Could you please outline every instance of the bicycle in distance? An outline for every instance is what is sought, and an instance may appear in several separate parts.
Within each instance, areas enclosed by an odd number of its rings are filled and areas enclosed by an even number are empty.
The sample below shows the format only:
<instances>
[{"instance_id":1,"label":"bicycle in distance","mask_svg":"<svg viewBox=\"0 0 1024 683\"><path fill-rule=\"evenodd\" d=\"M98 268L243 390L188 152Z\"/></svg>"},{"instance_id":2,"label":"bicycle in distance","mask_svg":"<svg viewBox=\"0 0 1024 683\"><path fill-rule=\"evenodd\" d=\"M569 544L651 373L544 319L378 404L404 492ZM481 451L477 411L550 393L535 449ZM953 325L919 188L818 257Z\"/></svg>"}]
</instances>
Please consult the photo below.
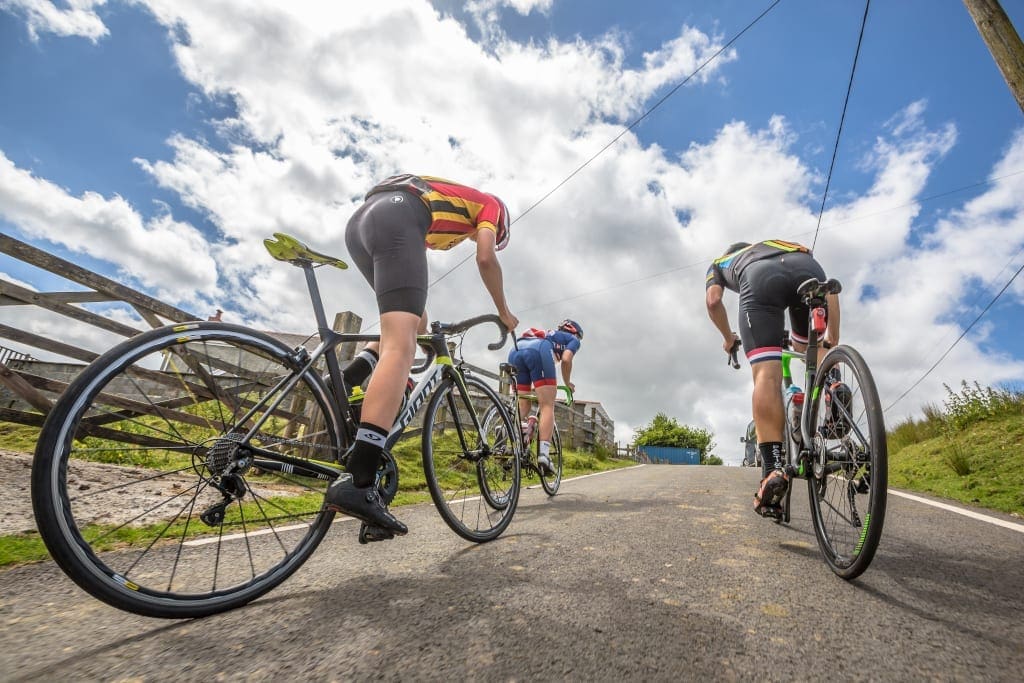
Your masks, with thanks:
<instances>
[{"instance_id":1,"label":"bicycle in distance","mask_svg":"<svg viewBox=\"0 0 1024 683\"><path fill-rule=\"evenodd\" d=\"M788 476L807 480L812 523L818 544L825 561L834 573L847 580L854 579L868 568L880 542L884 521L887 497L887 444L882 408L870 370L860 354L852 347L842 344L827 350L819 365L819 342L826 327L825 296L841 292L841 284L833 279L822 282L812 279L801 284L797 291L809 307L808 344L804 354L784 347L782 359L785 405L784 454ZM804 392L793 381L791 364L794 359L804 362ZM790 522L791 486L776 518L777 523ZM734 346L731 361L734 367L739 367Z\"/></svg>"},{"instance_id":2,"label":"bicycle in distance","mask_svg":"<svg viewBox=\"0 0 1024 683\"><path fill-rule=\"evenodd\" d=\"M32 500L39 531L51 555L66 574L91 595L115 607L146 616L173 618L200 617L241 606L279 585L309 558L333 523L335 512L324 507L324 492L345 470L344 455L354 440L357 424L342 381L337 349L343 343L379 340L379 335L338 333L328 328L314 270L322 266L347 267L341 260L312 250L288 235L277 233L264 243L273 257L303 269L320 335L314 348L292 348L266 333L229 323L199 322L162 326L127 340L97 358L70 384L45 421L35 453L32 474ZM449 527L468 541L483 542L497 538L509 525L517 505L521 473L518 442L510 445L504 437L517 427L498 394L451 355L469 329L489 322L498 325L502 337L488 348L501 348L509 333L494 314L454 323L432 323L431 332L416 339L429 353L415 374L421 375L389 433L376 483L382 499L390 505L398 490L398 469L391 451L420 408L425 405L421 441L425 482L438 511ZM117 485L93 485L93 468L119 466ZM373 526L360 529L360 542L372 541ZM489 504L483 492L503 498L500 506Z\"/></svg>"},{"instance_id":3,"label":"bicycle in distance","mask_svg":"<svg viewBox=\"0 0 1024 683\"><path fill-rule=\"evenodd\" d=\"M539 465L540 449L540 434L537 411L533 408L525 417L520 410L520 399L527 399L536 404L536 396L532 394L521 394L516 383L516 367L509 363L501 363L499 369L503 385L511 386L511 390L505 407L507 412L514 417L514 422L519 425L519 429L509 433L513 437L506 440L500 424L490 431L499 437L497 447L504 448L507 442L510 451L514 442L518 441L520 445L519 453L520 467L530 478L535 474L540 480L543 489L550 496L556 495L561 483L563 471L563 454L558 426L554 423L548 456L550 461L551 469L547 470ZM574 401L572 388L565 385L558 385L557 389L564 393L563 405L571 407ZM485 422L498 422L500 417L493 407L485 417ZM501 504L501 498L487 492L495 504ZM519 434L521 439L515 439L514 434Z\"/></svg>"}]
</instances>

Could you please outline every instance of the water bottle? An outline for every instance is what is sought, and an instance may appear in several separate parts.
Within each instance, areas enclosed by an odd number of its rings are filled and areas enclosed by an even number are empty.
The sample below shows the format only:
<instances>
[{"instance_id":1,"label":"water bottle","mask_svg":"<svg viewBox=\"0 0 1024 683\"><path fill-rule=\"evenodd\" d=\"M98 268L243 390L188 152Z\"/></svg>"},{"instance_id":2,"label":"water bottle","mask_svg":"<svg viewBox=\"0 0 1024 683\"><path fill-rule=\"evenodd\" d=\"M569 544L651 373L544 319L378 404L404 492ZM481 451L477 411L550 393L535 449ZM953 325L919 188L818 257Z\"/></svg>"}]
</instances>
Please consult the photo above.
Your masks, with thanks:
<instances>
[{"instance_id":1,"label":"water bottle","mask_svg":"<svg viewBox=\"0 0 1024 683\"><path fill-rule=\"evenodd\" d=\"M792 385L787 388L788 404L788 417L791 431L794 441L799 444L802 440L801 429L800 425L803 403L804 405L805 395L799 386Z\"/></svg>"},{"instance_id":2,"label":"water bottle","mask_svg":"<svg viewBox=\"0 0 1024 683\"><path fill-rule=\"evenodd\" d=\"M533 434L537 424L538 420L537 416L533 415L530 415L525 422L522 423L523 441L527 444L531 442Z\"/></svg>"}]
</instances>

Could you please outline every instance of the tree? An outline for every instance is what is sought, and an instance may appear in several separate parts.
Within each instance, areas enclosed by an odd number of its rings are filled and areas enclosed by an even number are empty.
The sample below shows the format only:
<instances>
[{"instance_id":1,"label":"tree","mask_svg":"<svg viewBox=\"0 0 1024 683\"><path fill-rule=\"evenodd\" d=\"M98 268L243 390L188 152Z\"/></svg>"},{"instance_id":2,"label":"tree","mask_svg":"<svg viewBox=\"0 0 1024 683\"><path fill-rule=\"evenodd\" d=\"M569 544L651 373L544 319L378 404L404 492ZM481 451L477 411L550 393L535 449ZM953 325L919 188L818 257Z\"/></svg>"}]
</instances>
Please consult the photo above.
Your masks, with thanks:
<instances>
[{"instance_id":1,"label":"tree","mask_svg":"<svg viewBox=\"0 0 1024 683\"><path fill-rule=\"evenodd\" d=\"M635 446L659 446L683 448L695 448L699 450L701 464L717 464L708 460L708 454L716 445L713 441L714 433L707 430L680 424L676 418L672 418L663 413L659 412L649 424L635 431Z\"/></svg>"}]
</instances>

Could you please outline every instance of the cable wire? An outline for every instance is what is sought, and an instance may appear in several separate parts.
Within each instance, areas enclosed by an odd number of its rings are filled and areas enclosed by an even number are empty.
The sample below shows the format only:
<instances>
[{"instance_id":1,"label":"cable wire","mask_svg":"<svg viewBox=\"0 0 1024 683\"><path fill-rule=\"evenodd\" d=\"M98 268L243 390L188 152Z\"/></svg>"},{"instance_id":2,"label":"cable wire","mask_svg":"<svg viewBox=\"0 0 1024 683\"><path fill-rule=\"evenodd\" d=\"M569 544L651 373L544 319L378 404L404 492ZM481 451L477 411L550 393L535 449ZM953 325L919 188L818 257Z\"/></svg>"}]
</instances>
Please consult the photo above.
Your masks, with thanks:
<instances>
[{"instance_id":1,"label":"cable wire","mask_svg":"<svg viewBox=\"0 0 1024 683\"><path fill-rule=\"evenodd\" d=\"M835 143L818 217L818 227L819 229L827 198L838 151L846 114L864 34L870 4L870 0L866 0L865 8L848 84L836 137ZM818 229L816 228L811 248L813 252L818 236Z\"/></svg>"},{"instance_id":2,"label":"cable wire","mask_svg":"<svg viewBox=\"0 0 1024 683\"><path fill-rule=\"evenodd\" d=\"M712 55L708 58L683 80L677 84L641 115L627 126L614 138L592 156L575 169L565 178L520 214L511 224L513 225L542 203L605 152L658 108L681 88L726 50L779 4L782 0L775 0L767 8ZM440 282L474 256L471 254L463 259L434 281L428 285L428 289Z\"/></svg>"},{"instance_id":3,"label":"cable wire","mask_svg":"<svg viewBox=\"0 0 1024 683\"><path fill-rule=\"evenodd\" d=\"M949 354L953 349L970 331L990 309L1024 269L1024 265L1022 265L974 320L959 336L953 343L927 371L922 376L887 407L882 412L887 412L891 409L904 398L926 378Z\"/></svg>"}]
</instances>

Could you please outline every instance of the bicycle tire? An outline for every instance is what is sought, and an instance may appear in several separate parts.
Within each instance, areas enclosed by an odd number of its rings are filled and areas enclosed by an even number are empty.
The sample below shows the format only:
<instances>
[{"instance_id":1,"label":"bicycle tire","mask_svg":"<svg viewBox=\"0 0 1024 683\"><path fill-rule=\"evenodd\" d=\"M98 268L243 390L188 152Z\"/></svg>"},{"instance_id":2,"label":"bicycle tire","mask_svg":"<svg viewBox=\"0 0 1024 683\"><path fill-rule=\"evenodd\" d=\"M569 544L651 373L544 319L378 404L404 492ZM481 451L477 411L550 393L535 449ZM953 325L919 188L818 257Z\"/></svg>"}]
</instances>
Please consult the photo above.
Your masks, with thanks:
<instances>
[{"instance_id":1,"label":"bicycle tire","mask_svg":"<svg viewBox=\"0 0 1024 683\"><path fill-rule=\"evenodd\" d=\"M814 429L813 472L807 483L812 521L819 547L826 562L834 573L847 580L853 580L869 567L879 545L884 524L887 496L887 446L883 414L876 387L867 364L855 349L842 345L830 350L819 367L814 382L812 416Z\"/></svg>"},{"instance_id":2,"label":"bicycle tire","mask_svg":"<svg viewBox=\"0 0 1024 683\"><path fill-rule=\"evenodd\" d=\"M31 488L34 513L41 536L58 566L87 593L114 607L145 616L167 618L201 617L241 606L277 586L301 566L321 541L335 515L321 504L333 470L322 462L295 470L295 464L338 459L341 422L318 373L305 372L279 402L266 407L267 418L245 444L243 416L284 377L295 376L288 347L268 335L227 323L199 322L158 328L124 341L89 364L69 386L46 419L34 457ZM293 465L268 473L252 465L257 460L246 446L257 449L259 461L292 458ZM116 485L96 487L98 469L118 477ZM321 478L307 476L315 469Z\"/></svg>"},{"instance_id":3,"label":"bicycle tire","mask_svg":"<svg viewBox=\"0 0 1024 683\"><path fill-rule=\"evenodd\" d=\"M463 377L464 384L449 376L444 379L428 404L423 423L422 443L424 471L430 494L441 517L454 532L466 540L479 543L495 539L508 527L518 503L521 473L517 446L511 453L491 447L517 431L498 395L485 383L473 377ZM500 420L492 425L501 425L504 436L487 433L490 426L482 419L477 430L468 406L478 415L486 415L495 408ZM477 408L478 403L487 406L482 411Z\"/></svg>"},{"instance_id":4,"label":"bicycle tire","mask_svg":"<svg viewBox=\"0 0 1024 683\"><path fill-rule=\"evenodd\" d=\"M556 424L553 430L549 455L552 465L554 469L554 473L545 475L538 464L538 469L543 489L549 496L553 496L557 494L562 479L563 467L563 458L560 437ZM539 430L537 430L536 445L536 453L539 459Z\"/></svg>"},{"instance_id":5,"label":"bicycle tire","mask_svg":"<svg viewBox=\"0 0 1024 683\"><path fill-rule=\"evenodd\" d=\"M509 502L510 483L512 476L512 459L519 460L515 444L506 431L500 409L492 405L485 414L483 421L484 433L490 436L491 442L492 457L502 461L502 473L493 472L484 464L478 463L477 470L478 485L485 500L495 510L505 509ZM496 486L489 479L496 475L498 479Z\"/></svg>"}]
</instances>

